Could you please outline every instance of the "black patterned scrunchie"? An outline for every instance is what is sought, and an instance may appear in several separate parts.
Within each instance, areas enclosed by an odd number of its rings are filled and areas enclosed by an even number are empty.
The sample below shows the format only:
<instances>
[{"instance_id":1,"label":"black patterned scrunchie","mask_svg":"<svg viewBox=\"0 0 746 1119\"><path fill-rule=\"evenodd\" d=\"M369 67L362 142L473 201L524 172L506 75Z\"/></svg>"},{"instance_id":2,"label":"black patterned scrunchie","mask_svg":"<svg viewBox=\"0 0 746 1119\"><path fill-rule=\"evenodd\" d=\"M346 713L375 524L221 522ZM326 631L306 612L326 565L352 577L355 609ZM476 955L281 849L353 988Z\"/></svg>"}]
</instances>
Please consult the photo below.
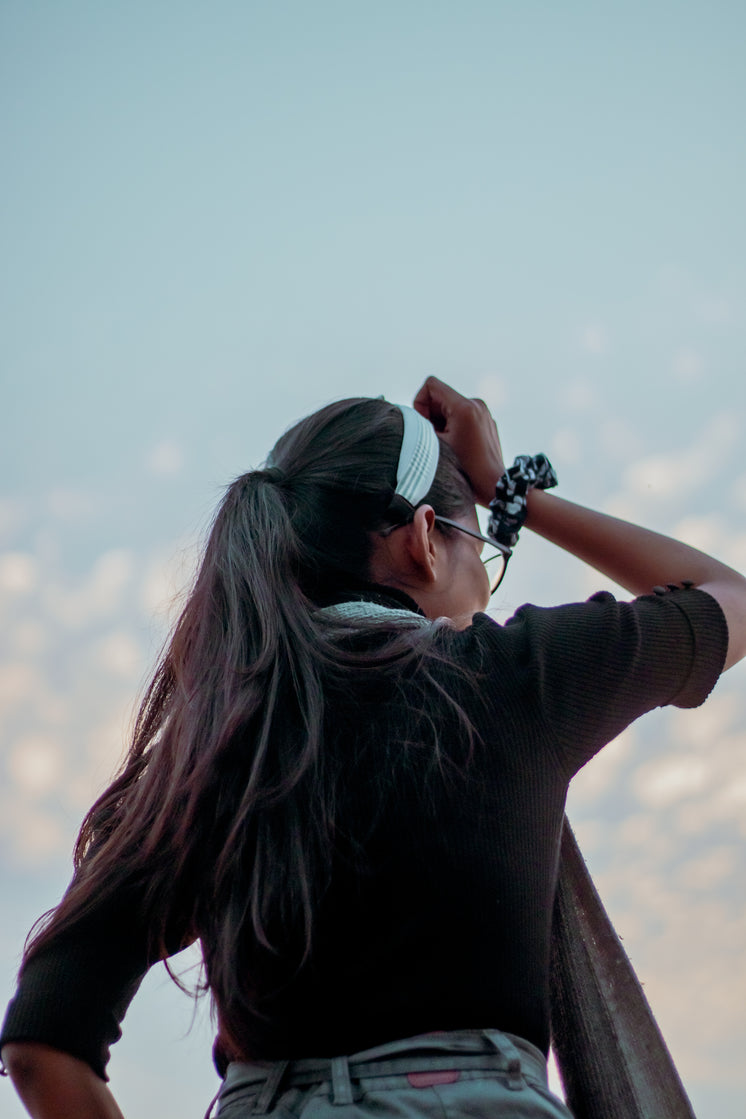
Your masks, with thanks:
<instances>
[{"instance_id":1,"label":"black patterned scrunchie","mask_svg":"<svg viewBox=\"0 0 746 1119\"><path fill-rule=\"evenodd\" d=\"M490 504L490 515L487 534L501 544L514 547L527 515L527 494L530 489L548 489L557 485L557 476L547 457L541 453L534 456L518 455L513 464L499 480L496 487L496 495Z\"/></svg>"}]
</instances>

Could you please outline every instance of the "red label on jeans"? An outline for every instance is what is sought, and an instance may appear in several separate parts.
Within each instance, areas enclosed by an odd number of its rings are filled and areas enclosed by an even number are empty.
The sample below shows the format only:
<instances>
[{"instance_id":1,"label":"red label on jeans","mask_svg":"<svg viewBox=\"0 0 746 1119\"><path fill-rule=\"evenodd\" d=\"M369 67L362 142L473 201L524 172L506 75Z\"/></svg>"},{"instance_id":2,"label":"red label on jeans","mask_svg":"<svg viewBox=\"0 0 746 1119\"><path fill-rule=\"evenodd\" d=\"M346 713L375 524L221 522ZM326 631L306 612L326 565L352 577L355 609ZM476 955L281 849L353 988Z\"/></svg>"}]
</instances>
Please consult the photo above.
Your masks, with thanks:
<instances>
[{"instance_id":1,"label":"red label on jeans","mask_svg":"<svg viewBox=\"0 0 746 1119\"><path fill-rule=\"evenodd\" d=\"M412 1072L407 1074L407 1078L411 1086L417 1088L424 1088L439 1085L455 1083L459 1080L460 1074L459 1070L440 1070L436 1071Z\"/></svg>"}]
</instances>

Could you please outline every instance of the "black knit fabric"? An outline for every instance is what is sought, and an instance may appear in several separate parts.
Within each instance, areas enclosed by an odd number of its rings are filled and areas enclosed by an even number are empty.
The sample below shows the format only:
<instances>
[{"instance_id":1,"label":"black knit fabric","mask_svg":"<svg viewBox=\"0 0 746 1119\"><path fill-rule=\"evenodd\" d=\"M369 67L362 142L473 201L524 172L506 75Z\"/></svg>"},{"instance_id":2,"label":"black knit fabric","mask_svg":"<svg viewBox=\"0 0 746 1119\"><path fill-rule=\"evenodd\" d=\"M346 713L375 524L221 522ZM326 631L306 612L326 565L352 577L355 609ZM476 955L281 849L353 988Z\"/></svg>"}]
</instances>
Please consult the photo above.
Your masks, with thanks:
<instances>
[{"instance_id":1,"label":"black knit fabric","mask_svg":"<svg viewBox=\"0 0 746 1119\"><path fill-rule=\"evenodd\" d=\"M705 700L722 668L727 644L726 622L714 598L689 589L620 604L603 592L587 602L547 609L525 606L504 626L480 614L464 632L444 627L434 639L445 660L430 666L434 681L423 686L421 673L411 674L394 690L363 673L343 696L335 696L327 728L328 750L342 752L347 776L340 791L339 843L332 886L319 909L313 958L297 975L280 959L274 962L278 994L263 999L263 1017L251 1025L252 1049L244 1058L312 1057L354 1052L391 1040L433 1030L492 1027L520 1035L546 1051L549 1043L548 973L550 930L567 781L593 754L638 716L659 705L696 706ZM77 1055L103 1075L118 1023L146 964L135 904L123 911L93 913L75 935L29 966L7 1016L0 1041L36 1039ZM476 731L471 747L445 694L460 703ZM431 726L438 728L442 756L435 758L428 742Z\"/></svg>"}]
</instances>

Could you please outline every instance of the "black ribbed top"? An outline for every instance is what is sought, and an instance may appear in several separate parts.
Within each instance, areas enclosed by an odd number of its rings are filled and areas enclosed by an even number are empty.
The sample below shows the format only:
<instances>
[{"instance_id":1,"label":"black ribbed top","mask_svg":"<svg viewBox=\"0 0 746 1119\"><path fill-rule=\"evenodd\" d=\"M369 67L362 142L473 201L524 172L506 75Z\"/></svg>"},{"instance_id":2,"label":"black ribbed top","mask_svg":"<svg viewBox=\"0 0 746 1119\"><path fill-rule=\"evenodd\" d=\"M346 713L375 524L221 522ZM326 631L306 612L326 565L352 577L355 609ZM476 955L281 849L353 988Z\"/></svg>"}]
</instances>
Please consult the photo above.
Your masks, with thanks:
<instances>
[{"instance_id":1,"label":"black ribbed top","mask_svg":"<svg viewBox=\"0 0 746 1119\"><path fill-rule=\"evenodd\" d=\"M591 756L641 714L660 705L695 706L704 701L722 669L727 643L726 622L714 598L689 588L620 604L604 592L585 602L549 609L524 606L503 626L480 614L465 631L442 628L435 640L445 660L430 664L430 683L417 671L392 690L364 672L342 697L337 695L327 725L329 748L349 760L340 792L338 851L331 885L318 914L313 960L298 974L282 974L282 958L273 965L283 992L262 1002L263 1019L251 1024L251 1058L330 1056L433 1030L493 1027L519 1035L548 1050L548 953L560 833L568 780ZM78 933L29 965L6 1017L0 1042L35 1039L80 1056L102 1075L122 1017L146 963L136 912L99 912L82 922ZM460 703L476 732L471 745L444 693ZM441 758L434 759L429 729L437 727Z\"/></svg>"}]
</instances>

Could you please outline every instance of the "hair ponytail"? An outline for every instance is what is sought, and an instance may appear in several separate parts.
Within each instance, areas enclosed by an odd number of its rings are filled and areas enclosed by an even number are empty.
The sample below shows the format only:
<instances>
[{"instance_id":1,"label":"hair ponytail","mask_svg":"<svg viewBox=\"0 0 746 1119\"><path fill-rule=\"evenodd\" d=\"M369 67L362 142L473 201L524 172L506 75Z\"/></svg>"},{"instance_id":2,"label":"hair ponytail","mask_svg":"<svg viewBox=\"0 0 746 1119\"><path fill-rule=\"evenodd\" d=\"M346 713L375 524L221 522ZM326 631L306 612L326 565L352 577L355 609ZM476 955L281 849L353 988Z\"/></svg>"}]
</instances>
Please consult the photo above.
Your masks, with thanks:
<instances>
[{"instance_id":1,"label":"hair ponytail","mask_svg":"<svg viewBox=\"0 0 746 1119\"><path fill-rule=\"evenodd\" d=\"M372 532L384 525L394 487L402 424L399 411L379 399L335 403L300 422L277 442L269 468L244 474L229 487L214 520L195 583L140 708L129 753L118 776L85 817L75 849L75 877L62 902L30 940L24 963L45 949L91 909L131 898L148 937L150 961L161 958L196 936L201 937L209 985L220 1007L222 1027L240 1045L264 984L271 983L271 960L278 947L291 945L299 967L311 950L314 910L327 885L334 846L339 771L322 744L326 694L362 668L389 671L426 653L430 635L416 626L391 633L373 649L357 653L314 609L342 578L367 578ZM428 499L445 516L457 514L473 501L469 484L446 447Z\"/></svg>"}]
</instances>

